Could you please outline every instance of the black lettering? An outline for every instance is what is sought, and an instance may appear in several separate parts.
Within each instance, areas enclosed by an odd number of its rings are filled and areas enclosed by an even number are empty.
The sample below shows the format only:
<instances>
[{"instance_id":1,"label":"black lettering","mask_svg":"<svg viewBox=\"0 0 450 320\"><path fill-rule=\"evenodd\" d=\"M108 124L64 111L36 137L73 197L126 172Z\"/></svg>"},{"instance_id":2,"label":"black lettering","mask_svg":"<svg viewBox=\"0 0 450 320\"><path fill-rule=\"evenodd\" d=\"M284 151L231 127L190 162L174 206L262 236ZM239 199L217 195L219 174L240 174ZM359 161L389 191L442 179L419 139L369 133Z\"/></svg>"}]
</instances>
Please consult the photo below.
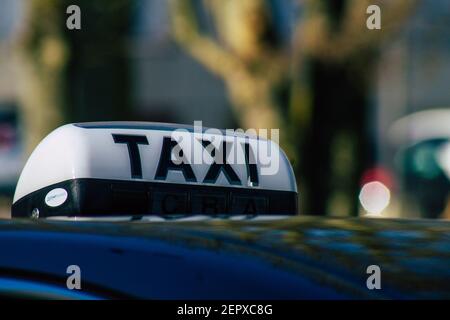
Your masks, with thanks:
<instances>
[{"instance_id":1,"label":"black lettering","mask_svg":"<svg viewBox=\"0 0 450 320\"><path fill-rule=\"evenodd\" d=\"M223 156L222 157L222 163L218 163L215 161L211 165L205 177L203 182L208 183L215 183L217 180L221 172L223 172L226 178L230 184L235 185L240 185L241 182L238 176L231 166L226 161L227 156L226 151L230 151L232 149L227 147L231 144L223 141L220 150L212 149L211 154L214 158L216 154ZM205 149L212 143L209 141L202 140L202 144Z\"/></svg>"},{"instance_id":2,"label":"black lettering","mask_svg":"<svg viewBox=\"0 0 450 320\"><path fill-rule=\"evenodd\" d=\"M247 168L247 172L249 180L253 183L253 186L258 186L259 182L259 178L258 173L255 156L253 152L250 147L250 143L245 143L244 146L245 153L245 157Z\"/></svg>"},{"instance_id":3,"label":"black lettering","mask_svg":"<svg viewBox=\"0 0 450 320\"><path fill-rule=\"evenodd\" d=\"M131 174L132 178L137 179L142 179L142 170L140 154L138 145L147 145L149 144L146 136L131 135L117 134L112 134L115 143L120 144L126 144L128 149L129 156L130 162Z\"/></svg>"},{"instance_id":4,"label":"black lettering","mask_svg":"<svg viewBox=\"0 0 450 320\"><path fill-rule=\"evenodd\" d=\"M246 206L244 211L243 214L257 214L256 204L254 200L253 199L249 199Z\"/></svg>"},{"instance_id":5,"label":"black lettering","mask_svg":"<svg viewBox=\"0 0 450 320\"><path fill-rule=\"evenodd\" d=\"M205 197L202 198L202 213L208 213L208 210L213 210L211 211L215 214L219 213L219 203L218 198L205 196Z\"/></svg>"},{"instance_id":6,"label":"black lettering","mask_svg":"<svg viewBox=\"0 0 450 320\"><path fill-rule=\"evenodd\" d=\"M180 201L176 195L168 194L163 197L162 204L161 208L164 214L172 214L177 212L178 210L179 212L179 201ZM175 204L171 206L173 210L169 210L169 205L170 203L174 203ZM167 201L169 200L173 199L172 200L174 201Z\"/></svg>"},{"instance_id":7,"label":"black lettering","mask_svg":"<svg viewBox=\"0 0 450 320\"><path fill-rule=\"evenodd\" d=\"M161 180L167 180L168 170L178 170L182 172L184 177L186 181L193 182L197 181L193 171L190 165L183 159L182 163L177 164L172 161L171 157L173 148L177 146L177 142L169 137L164 137L162 149L160 158L156 174L154 179ZM181 149L180 156L184 157Z\"/></svg>"}]
</instances>

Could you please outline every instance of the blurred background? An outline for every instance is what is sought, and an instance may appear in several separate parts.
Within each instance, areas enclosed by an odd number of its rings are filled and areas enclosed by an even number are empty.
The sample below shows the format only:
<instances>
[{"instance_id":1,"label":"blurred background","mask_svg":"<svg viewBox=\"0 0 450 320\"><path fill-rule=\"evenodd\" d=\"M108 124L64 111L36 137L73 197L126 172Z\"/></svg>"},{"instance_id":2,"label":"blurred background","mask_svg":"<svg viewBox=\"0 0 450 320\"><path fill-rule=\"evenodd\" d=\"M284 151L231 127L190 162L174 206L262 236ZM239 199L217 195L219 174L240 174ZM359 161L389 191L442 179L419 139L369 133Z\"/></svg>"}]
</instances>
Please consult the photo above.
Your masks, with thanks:
<instances>
[{"instance_id":1,"label":"blurred background","mask_svg":"<svg viewBox=\"0 0 450 320\"><path fill-rule=\"evenodd\" d=\"M417 0L131 0L0 0L0 217L10 217L9 208L18 176L29 154L44 136L66 122L120 120L157 121L193 124L194 120L202 120L204 126L224 128L280 128L281 142L295 169L300 193L300 214L343 216L362 216L416 218L450 218L450 2L446 0L421 1ZM74 3L81 8L81 30L68 30L66 8ZM368 6L373 4L381 7L381 30L369 30L366 25Z\"/></svg>"}]
</instances>

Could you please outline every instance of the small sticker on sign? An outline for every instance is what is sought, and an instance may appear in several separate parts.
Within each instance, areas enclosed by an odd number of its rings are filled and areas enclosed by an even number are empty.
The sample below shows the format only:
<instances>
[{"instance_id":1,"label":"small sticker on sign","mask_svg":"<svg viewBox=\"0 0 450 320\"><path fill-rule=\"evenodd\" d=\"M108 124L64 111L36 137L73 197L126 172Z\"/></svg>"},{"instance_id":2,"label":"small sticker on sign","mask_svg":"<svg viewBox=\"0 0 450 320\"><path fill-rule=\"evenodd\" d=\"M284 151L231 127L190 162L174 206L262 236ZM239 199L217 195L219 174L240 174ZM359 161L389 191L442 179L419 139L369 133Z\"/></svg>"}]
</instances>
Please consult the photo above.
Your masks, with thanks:
<instances>
[{"instance_id":1,"label":"small sticker on sign","mask_svg":"<svg viewBox=\"0 0 450 320\"><path fill-rule=\"evenodd\" d=\"M61 205L67 200L68 194L66 190L61 188L57 188L52 190L46 195L45 199L45 203L50 207L57 207Z\"/></svg>"}]
</instances>

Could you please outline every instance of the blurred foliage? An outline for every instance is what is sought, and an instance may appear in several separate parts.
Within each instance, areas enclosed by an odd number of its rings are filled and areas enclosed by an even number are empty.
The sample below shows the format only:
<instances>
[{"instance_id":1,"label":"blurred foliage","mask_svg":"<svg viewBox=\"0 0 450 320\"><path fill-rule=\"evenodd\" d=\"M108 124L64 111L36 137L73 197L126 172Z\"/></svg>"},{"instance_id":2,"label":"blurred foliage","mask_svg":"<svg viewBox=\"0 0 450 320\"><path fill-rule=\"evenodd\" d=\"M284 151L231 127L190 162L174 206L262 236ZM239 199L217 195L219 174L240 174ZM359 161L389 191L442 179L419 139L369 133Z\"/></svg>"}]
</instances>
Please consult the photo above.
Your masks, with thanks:
<instances>
[{"instance_id":1,"label":"blurred foliage","mask_svg":"<svg viewBox=\"0 0 450 320\"><path fill-rule=\"evenodd\" d=\"M295 166L299 180L303 209L312 214L331 213L329 207L342 208L340 214L356 214L358 185L362 171L371 162L370 147L368 94L379 49L386 39L397 32L415 7L415 0L382 1L362 0L304 0L305 15L295 26L290 45L286 45L276 32L270 2L265 0L171 0L171 13L174 35L179 44L197 60L225 81L238 120L243 128L281 128L280 142ZM373 4L380 5L382 13L382 30L368 30L366 26L367 7ZM213 32L201 27L199 8L206 10L213 25ZM338 204L329 206L333 198L340 199Z\"/></svg>"}]
</instances>

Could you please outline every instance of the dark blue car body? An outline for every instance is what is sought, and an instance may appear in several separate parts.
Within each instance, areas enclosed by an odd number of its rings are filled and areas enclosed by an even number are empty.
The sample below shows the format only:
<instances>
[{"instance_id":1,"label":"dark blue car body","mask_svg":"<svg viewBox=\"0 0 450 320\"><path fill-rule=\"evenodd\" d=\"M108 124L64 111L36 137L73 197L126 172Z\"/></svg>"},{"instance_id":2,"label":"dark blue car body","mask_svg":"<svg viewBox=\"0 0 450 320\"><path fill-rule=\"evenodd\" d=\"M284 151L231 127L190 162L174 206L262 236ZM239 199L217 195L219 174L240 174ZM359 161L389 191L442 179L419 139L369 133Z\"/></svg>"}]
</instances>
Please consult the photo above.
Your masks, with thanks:
<instances>
[{"instance_id":1,"label":"dark blue car body","mask_svg":"<svg viewBox=\"0 0 450 320\"><path fill-rule=\"evenodd\" d=\"M450 223L442 221L410 221L386 219L294 217L271 221L246 220L242 221L219 220L184 222L177 221L155 222L77 222L42 220L4 220L0 222L0 296L34 298L69 298L94 299L101 298L188 299L367 299L373 298L418 299L450 298ZM72 264L81 268L81 290L70 290L66 288L67 268ZM379 265L381 272L381 289L368 290L366 283L368 265Z\"/></svg>"}]
</instances>

